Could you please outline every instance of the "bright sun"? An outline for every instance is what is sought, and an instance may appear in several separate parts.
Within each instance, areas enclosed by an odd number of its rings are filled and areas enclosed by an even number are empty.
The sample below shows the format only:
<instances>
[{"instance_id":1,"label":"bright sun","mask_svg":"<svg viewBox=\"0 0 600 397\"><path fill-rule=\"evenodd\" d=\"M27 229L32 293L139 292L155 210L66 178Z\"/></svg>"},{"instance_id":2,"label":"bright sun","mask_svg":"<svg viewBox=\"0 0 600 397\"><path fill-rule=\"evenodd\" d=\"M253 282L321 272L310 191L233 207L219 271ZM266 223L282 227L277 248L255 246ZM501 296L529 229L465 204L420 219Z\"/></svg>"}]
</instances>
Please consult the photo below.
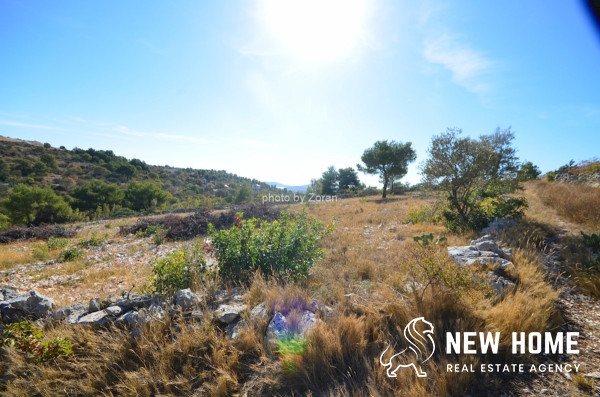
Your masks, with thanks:
<instances>
[{"instance_id":1,"label":"bright sun","mask_svg":"<svg viewBox=\"0 0 600 397\"><path fill-rule=\"evenodd\" d=\"M307 63L324 63L343 58L349 55L355 47L363 32L367 13L366 0L264 0L262 16L271 32L282 45L285 51L298 60Z\"/></svg>"}]
</instances>

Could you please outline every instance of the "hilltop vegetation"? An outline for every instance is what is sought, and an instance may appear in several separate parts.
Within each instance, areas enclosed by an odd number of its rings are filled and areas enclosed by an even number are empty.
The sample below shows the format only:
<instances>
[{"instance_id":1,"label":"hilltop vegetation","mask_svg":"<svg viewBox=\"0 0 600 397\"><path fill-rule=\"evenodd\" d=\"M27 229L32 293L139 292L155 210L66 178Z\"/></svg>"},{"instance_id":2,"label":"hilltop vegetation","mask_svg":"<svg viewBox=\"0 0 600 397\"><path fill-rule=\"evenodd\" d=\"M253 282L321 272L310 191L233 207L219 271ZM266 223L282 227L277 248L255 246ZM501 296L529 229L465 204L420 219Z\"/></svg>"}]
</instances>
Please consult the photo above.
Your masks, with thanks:
<instances>
[{"instance_id":1,"label":"hilltop vegetation","mask_svg":"<svg viewBox=\"0 0 600 397\"><path fill-rule=\"evenodd\" d=\"M0 137L0 201L14 191L14 197L8 202L9 214L0 215L0 227L9 223L35 224L61 222L72 219L94 219L115 215L129 215L139 212L151 213L158 210L184 208L210 208L248 201L255 195L263 194L271 189L267 184L222 171L210 170L184 169L166 166L152 166L139 159L127 159L109 150L52 148L49 144L29 142ZM27 202L37 202L35 211L27 210Z\"/></svg>"}]
</instances>

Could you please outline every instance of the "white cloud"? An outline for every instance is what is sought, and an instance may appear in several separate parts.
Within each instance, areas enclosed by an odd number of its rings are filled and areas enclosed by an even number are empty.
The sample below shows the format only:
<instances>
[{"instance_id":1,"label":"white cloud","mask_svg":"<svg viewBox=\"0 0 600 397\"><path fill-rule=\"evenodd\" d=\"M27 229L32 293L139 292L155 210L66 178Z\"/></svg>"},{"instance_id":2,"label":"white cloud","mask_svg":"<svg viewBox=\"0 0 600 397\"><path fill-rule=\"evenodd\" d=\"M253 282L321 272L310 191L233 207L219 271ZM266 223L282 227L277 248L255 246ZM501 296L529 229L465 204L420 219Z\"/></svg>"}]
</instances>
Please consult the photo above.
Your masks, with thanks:
<instances>
[{"instance_id":1,"label":"white cloud","mask_svg":"<svg viewBox=\"0 0 600 397\"><path fill-rule=\"evenodd\" d=\"M0 125L4 125L23 128L39 129L50 130L60 130L60 128L45 125L26 123L18 122L6 120L0 120Z\"/></svg>"},{"instance_id":2,"label":"white cloud","mask_svg":"<svg viewBox=\"0 0 600 397\"><path fill-rule=\"evenodd\" d=\"M427 61L431 63L441 65L452 73L452 81L460 85L469 91L475 93L483 93L490 90L490 85L485 81L484 76L493 66L493 62L489 60L481 53L471 48L454 37L447 35L442 36L426 43L423 54Z\"/></svg>"},{"instance_id":3,"label":"white cloud","mask_svg":"<svg viewBox=\"0 0 600 397\"><path fill-rule=\"evenodd\" d=\"M203 144L220 143L218 140L206 139L185 135L166 133L151 132L135 130L128 127L111 123L99 123L98 126L109 131L131 136L165 140L174 140L184 142L202 143Z\"/></svg>"}]
</instances>

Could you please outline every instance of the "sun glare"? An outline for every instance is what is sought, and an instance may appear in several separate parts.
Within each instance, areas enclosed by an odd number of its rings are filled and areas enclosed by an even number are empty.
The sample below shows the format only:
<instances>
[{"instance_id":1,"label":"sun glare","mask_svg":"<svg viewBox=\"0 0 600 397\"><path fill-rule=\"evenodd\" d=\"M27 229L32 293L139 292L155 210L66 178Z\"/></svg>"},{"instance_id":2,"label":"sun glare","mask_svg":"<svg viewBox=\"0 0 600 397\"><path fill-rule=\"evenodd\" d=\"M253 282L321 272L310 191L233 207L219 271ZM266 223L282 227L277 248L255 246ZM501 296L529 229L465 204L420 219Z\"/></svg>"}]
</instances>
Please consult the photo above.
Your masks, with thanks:
<instances>
[{"instance_id":1,"label":"sun glare","mask_svg":"<svg viewBox=\"0 0 600 397\"><path fill-rule=\"evenodd\" d=\"M343 58L349 55L356 46L363 32L367 11L366 0L263 0L263 17L268 28L282 46L285 52L300 61L307 63L324 63Z\"/></svg>"}]
</instances>

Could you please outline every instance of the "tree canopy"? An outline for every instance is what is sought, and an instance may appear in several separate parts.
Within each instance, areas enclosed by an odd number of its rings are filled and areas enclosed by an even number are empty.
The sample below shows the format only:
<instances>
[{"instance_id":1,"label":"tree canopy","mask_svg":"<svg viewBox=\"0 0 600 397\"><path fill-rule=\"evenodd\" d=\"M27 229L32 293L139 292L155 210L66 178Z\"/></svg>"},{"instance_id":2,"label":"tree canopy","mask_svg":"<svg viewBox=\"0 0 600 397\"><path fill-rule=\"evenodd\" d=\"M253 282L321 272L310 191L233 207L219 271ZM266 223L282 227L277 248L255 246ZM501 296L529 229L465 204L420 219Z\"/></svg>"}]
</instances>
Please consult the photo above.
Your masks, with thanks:
<instances>
[{"instance_id":1,"label":"tree canopy","mask_svg":"<svg viewBox=\"0 0 600 397\"><path fill-rule=\"evenodd\" d=\"M49 187L42 188L38 187L31 187L24 184L17 184L11 191L8 198L2 202L3 207L7 210L9 218L13 224L37 225L44 223L55 223L68 221L72 215L72 211L68 204Z\"/></svg>"},{"instance_id":2,"label":"tree canopy","mask_svg":"<svg viewBox=\"0 0 600 397\"><path fill-rule=\"evenodd\" d=\"M365 150L361 158L364 165L357 164L357 168L364 173L373 174L379 174L383 185L383 190L382 197L386 199L387 193L387 188L392 178L399 179L406 175L408 168L408 164L416 160L416 154L411 145L411 141L406 143L385 140L383 141L378 141L370 148Z\"/></svg>"},{"instance_id":3,"label":"tree canopy","mask_svg":"<svg viewBox=\"0 0 600 397\"><path fill-rule=\"evenodd\" d=\"M361 188L361 184L356 171L351 167L345 168L339 168L338 173L339 178L338 187L340 191L353 191Z\"/></svg>"},{"instance_id":4,"label":"tree canopy","mask_svg":"<svg viewBox=\"0 0 600 397\"><path fill-rule=\"evenodd\" d=\"M111 184L98 180L94 180L85 183L74 190L72 194L73 198L75 198L74 207L84 211L94 211L97 207L101 207L106 204L110 206L117 205L121 205L125 196L125 192L116 184Z\"/></svg>"},{"instance_id":5,"label":"tree canopy","mask_svg":"<svg viewBox=\"0 0 600 397\"><path fill-rule=\"evenodd\" d=\"M334 166L330 166L322 175L321 180L322 186L321 193L325 195L335 195L338 190L338 185L339 175L337 171Z\"/></svg>"},{"instance_id":6,"label":"tree canopy","mask_svg":"<svg viewBox=\"0 0 600 397\"><path fill-rule=\"evenodd\" d=\"M508 199L500 196L514 191L520 186L517 179L518 161L512 143L514 135L509 128L504 130L497 129L493 134L480 136L480 138L461 137L462 130L455 128L448 128L446 132L433 137L428 151L429 157L422 166L424 181L437 187L446 193L451 210L445 214L447 220L456 223L459 228L469 228L473 229L481 227L486 220L484 210L488 211L492 208L493 215L500 216L518 213L525 203L523 199Z\"/></svg>"},{"instance_id":7,"label":"tree canopy","mask_svg":"<svg viewBox=\"0 0 600 397\"><path fill-rule=\"evenodd\" d=\"M136 211L152 211L165 208L167 204L174 199L170 193L160 188L157 184L150 182L131 182L125 195L125 200L130 208Z\"/></svg>"}]
</instances>

